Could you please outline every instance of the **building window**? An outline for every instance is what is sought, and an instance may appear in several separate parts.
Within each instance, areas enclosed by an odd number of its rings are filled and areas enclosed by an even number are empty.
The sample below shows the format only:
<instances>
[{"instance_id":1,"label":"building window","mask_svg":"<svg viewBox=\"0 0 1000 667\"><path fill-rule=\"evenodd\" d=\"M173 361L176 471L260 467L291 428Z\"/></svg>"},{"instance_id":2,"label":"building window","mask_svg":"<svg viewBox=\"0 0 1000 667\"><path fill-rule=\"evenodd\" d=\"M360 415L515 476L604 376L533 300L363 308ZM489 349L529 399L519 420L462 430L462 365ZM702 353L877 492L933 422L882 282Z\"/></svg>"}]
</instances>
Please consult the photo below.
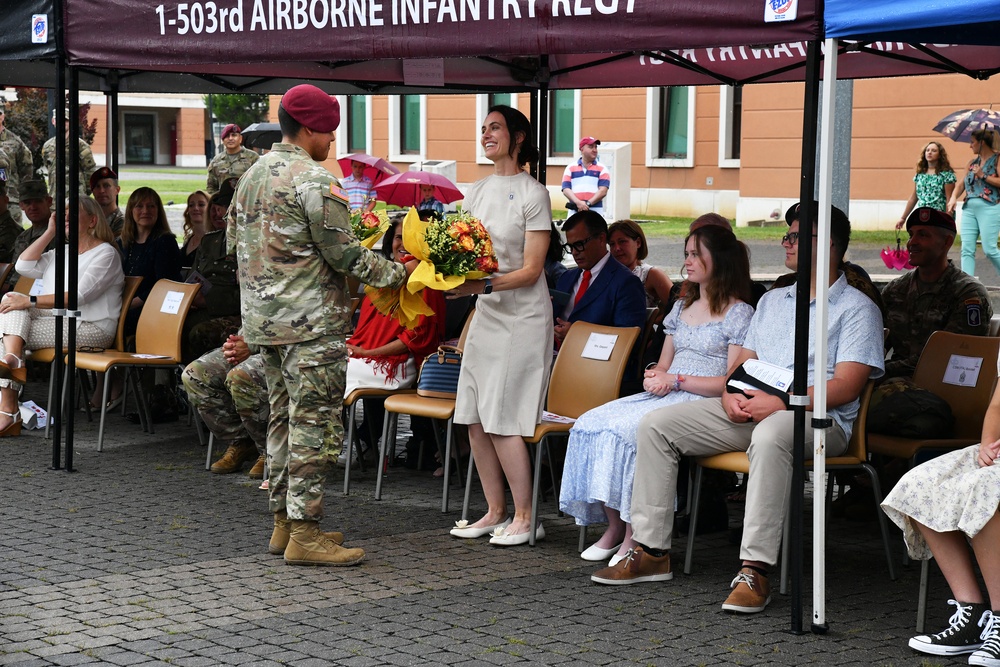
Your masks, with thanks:
<instances>
[{"instance_id":1,"label":"building window","mask_svg":"<svg viewBox=\"0 0 1000 667\"><path fill-rule=\"evenodd\" d=\"M719 136L719 166L725 168L740 168L740 155L742 112L742 87L720 86Z\"/></svg>"},{"instance_id":2,"label":"building window","mask_svg":"<svg viewBox=\"0 0 1000 667\"><path fill-rule=\"evenodd\" d=\"M368 101L366 96L354 95L348 97L347 132L347 151L351 153L364 153L368 151L367 130L367 111Z\"/></svg>"},{"instance_id":3,"label":"building window","mask_svg":"<svg viewBox=\"0 0 1000 667\"><path fill-rule=\"evenodd\" d=\"M555 90L550 93L549 124L549 155L556 157L572 157L576 154L575 145L577 122L577 95L575 90Z\"/></svg>"},{"instance_id":4,"label":"building window","mask_svg":"<svg viewBox=\"0 0 1000 667\"><path fill-rule=\"evenodd\" d=\"M422 95L396 95L389 98L388 120L390 161L411 163L421 161L426 152L426 98Z\"/></svg>"},{"instance_id":5,"label":"building window","mask_svg":"<svg viewBox=\"0 0 1000 667\"><path fill-rule=\"evenodd\" d=\"M510 93L492 93L488 95L488 108L498 105L514 106L511 103L513 95Z\"/></svg>"},{"instance_id":6,"label":"building window","mask_svg":"<svg viewBox=\"0 0 1000 667\"><path fill-rule=\"evenodd\" d=\"M695 92L692 87L680 86L647 88L647 116L646 161L647 166L663 167L693 167L694 142Z\"/></svg>"},{"instance_id":7,"label":"building window","mask_svg":"<svg viewBox=\"0 0 1000 667\"><path fill-rule=\"evenodd\" d=\"M421 151L421 101L419 95L402 95L400 101L399 127L400 145L400 153L407 155L419 155Z\"/></svg>"}]
</instances>

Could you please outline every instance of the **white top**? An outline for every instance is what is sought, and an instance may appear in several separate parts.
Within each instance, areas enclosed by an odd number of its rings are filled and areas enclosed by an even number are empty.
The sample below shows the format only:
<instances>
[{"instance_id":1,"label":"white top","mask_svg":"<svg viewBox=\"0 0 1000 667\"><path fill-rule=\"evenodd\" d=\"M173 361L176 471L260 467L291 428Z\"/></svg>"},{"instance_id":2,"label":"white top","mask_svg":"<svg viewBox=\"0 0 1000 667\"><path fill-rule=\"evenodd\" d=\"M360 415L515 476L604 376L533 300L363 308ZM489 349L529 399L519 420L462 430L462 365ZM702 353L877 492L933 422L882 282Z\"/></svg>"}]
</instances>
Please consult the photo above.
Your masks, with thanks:
<instances>
[{"instance_id":1,"label":"white top","mask_svg":"<svg viewBox=\"0 0 1000 667\"><path fill-rule=\"evenodd\" d=\"M124 277L119 253L112 244L104 243L78 256L78 308L81 312L81 321L91 322L105 332L114 335L116 331L120 314ZM56 293L55 270L55 250L48 250L36 261L20 259L16 262L15 269L20 275L43 280L41 294L52 294ZM67 247L66 263L68 275L68 253L72 251Z\"/></svg>"}]
</instances>

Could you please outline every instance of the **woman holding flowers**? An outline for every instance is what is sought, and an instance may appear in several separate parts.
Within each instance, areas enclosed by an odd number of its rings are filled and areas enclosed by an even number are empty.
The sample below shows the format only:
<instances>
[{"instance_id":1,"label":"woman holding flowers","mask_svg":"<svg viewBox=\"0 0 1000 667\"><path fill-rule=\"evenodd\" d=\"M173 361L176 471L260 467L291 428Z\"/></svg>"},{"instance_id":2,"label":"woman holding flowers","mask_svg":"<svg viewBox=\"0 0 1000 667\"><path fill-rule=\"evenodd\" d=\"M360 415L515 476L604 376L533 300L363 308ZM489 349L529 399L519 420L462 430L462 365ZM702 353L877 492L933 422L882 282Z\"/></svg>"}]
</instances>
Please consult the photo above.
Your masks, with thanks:
<instances>
[{"instance_id":1,"label":"woman holding flowers","mask_svg":"<svg viewBox=\"0 0 1000 667\"><path fill-rule=\"evenodd\" d=\"M547 190L523 169L539 157L526 116L506 105L491 106L482 127L480 140L487 158L494 163L494 173L473 185L463 203L466 210L481 221L490 234L500 268L490 279L467 281L451 291L453 295L479 294L477 307L465 345L454 422L468 424L473 455L488 505L487 513L472 525L461 522L450 532L454 537L471 538L491 535L490 544L505 546L527 544L530 530L531 502L531 467L523 437L533 434L541 416L551 363L552 310L543 269L549 242L551 208ZM504 480L510 488L515 512L509 515ZM536 538L544 537L544 530L538 526Z\"/></svg>"}]
</instances>

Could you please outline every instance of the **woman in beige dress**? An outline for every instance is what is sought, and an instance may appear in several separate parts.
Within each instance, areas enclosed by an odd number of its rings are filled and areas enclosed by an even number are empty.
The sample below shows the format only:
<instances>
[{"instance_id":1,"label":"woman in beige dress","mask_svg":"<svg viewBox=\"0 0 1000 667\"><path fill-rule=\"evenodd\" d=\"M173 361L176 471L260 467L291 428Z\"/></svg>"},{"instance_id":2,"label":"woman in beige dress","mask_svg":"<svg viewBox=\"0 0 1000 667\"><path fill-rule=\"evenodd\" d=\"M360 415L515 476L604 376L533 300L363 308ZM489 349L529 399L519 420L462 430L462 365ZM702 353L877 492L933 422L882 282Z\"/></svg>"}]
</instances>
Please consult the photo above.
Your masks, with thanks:
<instances>
[{"instance_id":1,"label":"woman in beige dress","mask_svg":"<svg viewBox=\"0 0 1000 667\"><path fill-rule=\"evenodd\" d=\"M491 106L482 128L481 141L486 157L494 163L494 174L474 184L463 202L467 210L480 219L490 233L499 263L499 271L487 280L467 281L452 292L456 295L480 294L466 343L457 396L455 423L468 424L473 455L488 505L487 513L475 523L460 522L451 532L454 537L471 538L491 535L490 543L504 547L528 543L531 512L531 465L523 437L532 435L541 418L551 363L552 310L543 268L549 243L551 208L547 190L523 168L539 157L526 116L508 106ZM509 516L504 479L511 489L515 513ZM544 538L544 531L539 525L536 538Z\"/></svg>"}]
</instances>

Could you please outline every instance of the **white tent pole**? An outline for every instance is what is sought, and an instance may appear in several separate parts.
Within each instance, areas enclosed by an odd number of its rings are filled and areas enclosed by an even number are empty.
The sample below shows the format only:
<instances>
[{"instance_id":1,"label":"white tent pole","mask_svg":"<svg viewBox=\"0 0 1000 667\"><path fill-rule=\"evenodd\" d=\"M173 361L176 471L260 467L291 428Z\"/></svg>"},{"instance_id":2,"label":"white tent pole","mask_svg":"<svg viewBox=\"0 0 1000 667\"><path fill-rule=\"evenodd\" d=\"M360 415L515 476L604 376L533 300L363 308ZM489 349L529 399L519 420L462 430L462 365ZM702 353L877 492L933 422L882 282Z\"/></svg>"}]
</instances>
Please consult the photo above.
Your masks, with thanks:
<instances>
[{"instance_id":1,"label":"white tent pole","mask_svg":"<svg viewBox=\"0 0 1000 667\"><path fill-rule=\"evenodd\" d=\"M826 374L828 351L827 342L832 188L835 105L836 101L837 39L826 39L825 46L821 116L819 181L819 202L816 263L816 305L814 331L814 377L813 420L827 420L827 381ZM825 568L826 524L825 504L826 492L826 429L817 427L814 432L813 569L813 632L826 632L825 614L826 590Z\"/></svg>"}]
</instances>

